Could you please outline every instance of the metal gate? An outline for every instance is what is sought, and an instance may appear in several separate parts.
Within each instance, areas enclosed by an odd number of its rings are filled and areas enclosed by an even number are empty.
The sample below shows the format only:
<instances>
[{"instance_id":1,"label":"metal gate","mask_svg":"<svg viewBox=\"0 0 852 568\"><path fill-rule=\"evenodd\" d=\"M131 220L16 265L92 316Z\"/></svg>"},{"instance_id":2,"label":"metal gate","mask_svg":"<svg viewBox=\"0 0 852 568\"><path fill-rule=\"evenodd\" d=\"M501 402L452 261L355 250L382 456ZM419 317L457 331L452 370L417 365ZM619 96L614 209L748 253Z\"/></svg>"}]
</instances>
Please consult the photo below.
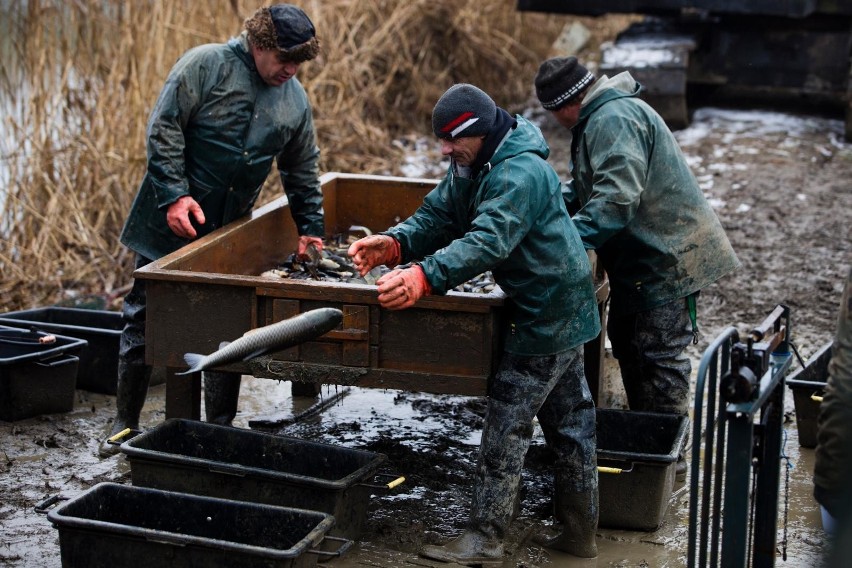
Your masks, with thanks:
<instances>
[{"instance_id":1,"label":"metal gate","mask_svg":"<svg viewBox=\"0 0 852 568\"><path fill-rule=\"evenodd\" d=\"M762 567L774 566L775 559L783 427L784 377L791 364L789 307L778 305L769 316L741 342L736 328L728 328L706 349L699 366L694 407L691 467L688 566L737 568L745 566Z\"/></svg>"}]
</instances>

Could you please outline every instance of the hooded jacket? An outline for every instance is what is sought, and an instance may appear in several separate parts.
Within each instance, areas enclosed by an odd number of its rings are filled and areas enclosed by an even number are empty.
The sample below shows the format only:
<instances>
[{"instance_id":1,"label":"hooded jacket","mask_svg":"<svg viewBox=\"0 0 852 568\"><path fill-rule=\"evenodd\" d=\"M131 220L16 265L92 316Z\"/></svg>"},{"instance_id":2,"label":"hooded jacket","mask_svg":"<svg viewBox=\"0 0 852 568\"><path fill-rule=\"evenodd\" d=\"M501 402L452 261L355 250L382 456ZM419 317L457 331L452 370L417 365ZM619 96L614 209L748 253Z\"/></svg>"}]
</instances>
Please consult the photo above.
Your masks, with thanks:
<instances>
[{"instance_id":1,"label":"hooded jacket","mask_svg":"<svg viewBox=\"0 0 852 568\"><path fill-rule=\"evenodd\" d=\"M849 482L849 471L852 466L852 269L848 269L841 301L837 327L830 360L824 398L819 407L818 416L817 445L814 455L814 494L818 502L824 507L840 522L848 522L852 513L852 489Z\"/></svg>"},{"instance_id":2,"label":"hooded jacket","mask_svg":"<svg viewBox=\"0 0 852 568\"><path fill-rule=\"evenodd\" d=\"M275 161L300 235L324 236L322 201L318 172L319 149L316 144L311 108L303 88L295 76L279 87L267 85L259 75L244 34L224 44L207 44L188 50L172 68L149 119L147 130L147 171L141 183L121 235L121 243L152 260L173 252L190 242L173 234L166 221L167 207L182 196L190 195L199 203L206 217L206 224L195 227L202 236L250 212Z\"/></svg>"},{"instance_id":3,"label":"hooded jacket","mask_svg":"<svg viewBox=\"0 0 852 568\"><path fill-rule=\"evenodd\" d=\"M582 104L578 123L572 130L571 166L572 180L566 188L566 202L585 247L596 251L610 281L612 312L621 314L634 313L663 305L697 292L737 268L739 262L718 219L701 191L674 137L660 116L638 96L641 87L626 71L610 79L603 76L591 87Z\"/></svg>"},{"instance_id":4,"label":"hooded jacket","mask_svg":"<svg viewBox=\"0 0 852 568\"><path fill-rule=\"evenodd\" d=\"M551 355L580 345L599 335L600 325L590 263L561 198L561 185L556 173L546 161L549 149L538 128L517 115L517 127L509 133L487 162L472 179L457 175L455 164L451 162L447 175L424 199L423 203L411 217L386 232L400 242L403 263L418 260L435 294L442 294L489 269L506 296L507 320L504 346L507 352L528 356Z\"/></svg>"}]
</instances>

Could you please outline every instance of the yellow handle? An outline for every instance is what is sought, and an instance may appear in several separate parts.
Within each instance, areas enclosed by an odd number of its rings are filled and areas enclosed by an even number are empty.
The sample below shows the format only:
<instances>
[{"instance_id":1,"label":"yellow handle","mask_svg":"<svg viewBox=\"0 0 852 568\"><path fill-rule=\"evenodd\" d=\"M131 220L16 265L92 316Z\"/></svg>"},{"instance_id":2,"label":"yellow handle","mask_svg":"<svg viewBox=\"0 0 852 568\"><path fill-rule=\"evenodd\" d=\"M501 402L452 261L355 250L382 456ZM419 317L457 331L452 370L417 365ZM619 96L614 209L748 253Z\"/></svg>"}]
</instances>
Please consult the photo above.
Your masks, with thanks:
<instances>
[{"instance_id":1,"label":"yellow handle","mask_svg":"<svg viewBox=\"0 0 852 568\"><path fill-rule=\"evenodd\" d=\"M404 482L406 478L403 476L401 476L387 484L388 489L392 489L396 487Z\"/></svg>"},{"instance_id":2,"label":"yellow handle","mask_svg":"<svg viewBox=\"0 0 852 568\"><path fill-rule=\"evenodd\" d=\"M623 472L623 469L603 466L598 466L597 468L600 473L602 473L619 474Z\"/></svg>"},{"instance_id":3,"label":"yellow handle","mask_svg":"<svg viewBox=\"0 0 852 568\"><path fill-rule=\"evenodd\" d=\"M109 442L115 442L130 433L133 430L130 428L125 428L125 429L110 437L108 439Z\"/></svg>"},{"instance_id":4,"label":"yellow handle","mask_svg":"<svg viewBox=\"0 0 852 568\"><path fill-rule=\"evenodd\" d=\"M811 395L810 399L815 402L820 402L820 404L823 400L823 396L818 395L814 394L815 395Z\"/></svg>"}]
</instances>

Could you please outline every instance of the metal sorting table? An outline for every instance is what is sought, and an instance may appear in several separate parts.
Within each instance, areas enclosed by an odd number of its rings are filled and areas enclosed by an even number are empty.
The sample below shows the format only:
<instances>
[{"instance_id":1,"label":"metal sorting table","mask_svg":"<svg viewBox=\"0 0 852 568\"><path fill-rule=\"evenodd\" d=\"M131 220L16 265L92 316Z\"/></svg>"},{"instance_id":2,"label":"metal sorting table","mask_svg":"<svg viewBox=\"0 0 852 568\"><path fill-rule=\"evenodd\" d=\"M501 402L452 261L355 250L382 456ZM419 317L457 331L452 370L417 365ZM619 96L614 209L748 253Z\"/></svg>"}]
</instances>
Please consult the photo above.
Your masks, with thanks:
<instances>
[{"instance_id":1,"label":"metal sorting table","mask_svg":"<svg viewBox=\"0 0 852 568\"><path fill-rule=\"evenodd\" d=\"M147 282L146 362L166 369L166 418L200 418L201 372L179 377L174 374L185 370L184 352L212 353L222 341L236 339L248 331L320 307L340 308L345 316L340 327L312 341L253 360L220 368L261 378L476 396L486 394L488 380L496 369L500 351L501 323L505 296L499 288L487 294L458 292L422 298L414 308L392 312L379 307L375 285L268 278L259 274L276 266L296 248L298 235L285 197L281 197L246 216L136 271L133 276ZM352 174L330 173L321 177L327 234L347 233L354 224L376 232L387 229L412 214L437 182L433 180ZM586 371L590 387L597 398L604 354L603 335L586 345ZM599 310L603 320L609 288L605 275L596 269Z\"/></svg>"}]
</instances>

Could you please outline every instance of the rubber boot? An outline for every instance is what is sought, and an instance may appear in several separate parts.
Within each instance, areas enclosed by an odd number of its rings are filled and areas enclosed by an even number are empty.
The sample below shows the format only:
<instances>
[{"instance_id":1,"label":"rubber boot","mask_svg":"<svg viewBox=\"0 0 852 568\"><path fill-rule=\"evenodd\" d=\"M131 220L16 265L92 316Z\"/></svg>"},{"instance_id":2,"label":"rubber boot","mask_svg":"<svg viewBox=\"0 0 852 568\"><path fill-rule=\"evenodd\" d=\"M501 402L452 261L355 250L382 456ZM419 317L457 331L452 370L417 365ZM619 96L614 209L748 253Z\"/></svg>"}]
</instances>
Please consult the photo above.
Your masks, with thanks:
<instances>
[{"instance_id":1,"label":"rubber boot","mask_svg":"<svg viewBox=\"0 0 852 568\"><path fill-rule=\"evenodd\" d=\"M109 443L107 439L128 428L138 429L141 412L145 401L152 372L152 367L145 365L129 365L119 358L116 400L117 411L115 419L109 433L99 446L99 456L104 457L115 455L120 451L119 445Z\"/></svg>"},{"instance_id":2,"label":"rubber boot","mask_svg":"<svg viewBox=\"0 0 852 568\"><path fill-rule=\"evenodd\" d=\"M203 373L204 383L205 413L207 422L223 425L230 426L236 415L241 381L241 375L237 373L213 371L206 371Z\"/></svg>"},{"instance_id":3,"label":"rubber boot","mask_svg":"<svg viewBox=\"0 0 852 568\"><path fill-rule=\"evenodd\" d=\"M476 530L466 529L461 535L444 545L426 545L421 549L420 554L427 558L444 562L451 562L466 566L493 566L502 564L503 556L503 542L495 538L490 538Z\"/></svg>"},{"instance_id":4,"label":"rubber boot","mask_svg":"<svg viewBox=\"0 0 852 568\"><path fill-rule=\"evenodd\" d=\"M557 493L555 497L556 517L562 521L562 532L555 537L541 536L533 540L539 545L558 550L583 558L596 558L598 553L595 539L598 520L598 488L580 492L571 491L567 483L557 480Z\"/></svg>"}]
</instances>

